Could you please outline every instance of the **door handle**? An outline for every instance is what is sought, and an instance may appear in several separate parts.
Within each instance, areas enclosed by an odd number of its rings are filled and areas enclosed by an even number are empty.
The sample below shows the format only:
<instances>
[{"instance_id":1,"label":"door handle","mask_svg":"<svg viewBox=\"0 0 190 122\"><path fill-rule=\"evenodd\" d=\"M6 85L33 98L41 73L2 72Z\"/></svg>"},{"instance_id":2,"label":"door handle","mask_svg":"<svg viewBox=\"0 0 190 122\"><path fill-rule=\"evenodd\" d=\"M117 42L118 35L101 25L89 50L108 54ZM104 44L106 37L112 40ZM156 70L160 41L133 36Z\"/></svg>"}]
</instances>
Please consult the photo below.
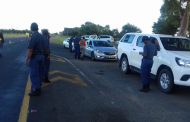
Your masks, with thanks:
<instances>
[{"instance_id":1,"label":"door handle","mask_svg":"<svg viewBox=\"0 0 190 122\"><path fill-rule=\"evenodd\" d=\"M133 50L136 50L134 47Z\"/></svg>"}]
</instances>

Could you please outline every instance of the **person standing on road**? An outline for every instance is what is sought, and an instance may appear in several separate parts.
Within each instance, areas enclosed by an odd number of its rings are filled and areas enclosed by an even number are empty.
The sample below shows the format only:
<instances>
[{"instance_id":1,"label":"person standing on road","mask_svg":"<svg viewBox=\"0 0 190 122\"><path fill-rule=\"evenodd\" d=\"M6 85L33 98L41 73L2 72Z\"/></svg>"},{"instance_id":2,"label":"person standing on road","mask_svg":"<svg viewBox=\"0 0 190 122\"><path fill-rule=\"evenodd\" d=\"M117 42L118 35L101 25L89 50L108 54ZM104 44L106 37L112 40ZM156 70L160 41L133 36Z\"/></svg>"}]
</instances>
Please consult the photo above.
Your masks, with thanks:
<instances>
[{"instance_id":1,"label":"person standing on road","mask_svg":"<svg viewBox=\"0 0 190 122\"><path fill-rule=\"evenodd\" d=\"M81 55L80 56L83 61L85 51L86 43L85 38L83 36L79 43L80 45L80 49Z\"/></svg>"},{"instance_id":2,"label":"person standing on road","mask_svg":"<svg viewBox=\"0 0 190 122\"><path fill-rule=\"evenodd\" d=\"M81 37L76 37L74 41L75 55L75 59L80 59L80 47L79 43L81 39Z\"/></svg>"},{"instance_id":3,"label":"person standing on road","mask_svg":"<svg viewBox=\"0 0 190 122\"><path fill-rule=\"evenodd\" d=\"M50 39L50 35L47 29L43 29L42 31L42 35L44 39L45 43L45 49L46 47L45 53L44 68L43 72L44 72L43 78L43 82L46 83L50 83L49 79L49 75L50 61L50 46L49 45L50 41L49 43Z\"/></svg>"},{"instance_id":4,"label":"person standing on road","mask_svg":"<svg viewBox=\"0 0 190 122\"><path fill-rule=\"evenodd\" d=\"M69 40L69 49L71 53L73 50L73 44L72 44L74 41L74 37L71 37Z\"/></svg>"},{"instance_id":5,"label":"person standing on road","mask_svg":"<svg viewBox=\"0 0 190 122\"><path fill-rule=\"evenodd\" d=\"M156 54L157 50L155 45L151 43L150 38L147 36L143 36L142 40L144 44L143 52L139 52L139 54L143 56L141 64L141 76L142 86L143 84L142 89L139 90L142 92L146 92L150 91L150 76L151 70L153 63L153 58Z\"/></svg>"},{"instance_id":6,"label":"person standing on road","mask_svg":"<svg viewBox=\"0 0 190 122\"><path fill-rule=\"evenodd\" d=\"M28 64L30 68L30 77L32 84L31 92L28 94L31 96L39 96L41 93L41 88L43 73L44 53L45 55L45 44L44 40L42 36L38 31L38 27L37 23L32 23L30 29L31 27L32 35L30 41L29 40L28 52L26 60L26 64Z\"/></svg>"},{"instance_id":7,"label":"person standing on road","mask_svg":"<svg viewBox=\"0 0 190 122\"><path fill-rule=\"evenodd\" d=\"M0 57L2 57L2 50L4 42L4 38L2 33L0 33Z\"/></svg>"}]
</instances>

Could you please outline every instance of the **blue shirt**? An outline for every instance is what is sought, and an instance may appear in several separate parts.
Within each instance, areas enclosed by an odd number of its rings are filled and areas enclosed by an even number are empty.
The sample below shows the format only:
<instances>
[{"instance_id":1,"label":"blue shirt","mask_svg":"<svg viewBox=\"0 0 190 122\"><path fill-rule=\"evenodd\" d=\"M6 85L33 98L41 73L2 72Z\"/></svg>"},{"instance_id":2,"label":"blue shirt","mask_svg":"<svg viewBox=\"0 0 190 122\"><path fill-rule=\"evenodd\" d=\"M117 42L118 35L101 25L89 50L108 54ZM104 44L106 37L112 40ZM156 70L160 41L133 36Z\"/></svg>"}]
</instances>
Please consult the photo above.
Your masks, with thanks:
<instances>
[{"instance_id":1,"label":"blue shirt","mask_svg":"<svg viewBox=\"0 0 190 122\"><path fill-rule=\"evenodd\" d=\"M74 40L74 44L75 46L79 46L79 43L81 39L80 37L76 37Z\"/></svg>"},{"instance_id":2,"label":"blue shirt","mask_svg":"<svg viewBox=\"0 0 190 122\"><path fill-rule=\"evenodd\" d=\"M144 46L143 51L143 59L148 59L153 60L153 57L157 55L157 48L155 44L148 44Z\"/></svg>"},{"instance_id":3,"label":"blue shirt","mask_svg":"<svg viewBox=\"0 0 190 122\"><path fill-rule=\"evenodd\" d=\"M42 56L45 52L45 42L42 36L39 32L34 32L32 35L30 40L29 43L28 49L32 49L33 50L33 54L36 55L42 54Z\"/></svg>"}]
</instances>

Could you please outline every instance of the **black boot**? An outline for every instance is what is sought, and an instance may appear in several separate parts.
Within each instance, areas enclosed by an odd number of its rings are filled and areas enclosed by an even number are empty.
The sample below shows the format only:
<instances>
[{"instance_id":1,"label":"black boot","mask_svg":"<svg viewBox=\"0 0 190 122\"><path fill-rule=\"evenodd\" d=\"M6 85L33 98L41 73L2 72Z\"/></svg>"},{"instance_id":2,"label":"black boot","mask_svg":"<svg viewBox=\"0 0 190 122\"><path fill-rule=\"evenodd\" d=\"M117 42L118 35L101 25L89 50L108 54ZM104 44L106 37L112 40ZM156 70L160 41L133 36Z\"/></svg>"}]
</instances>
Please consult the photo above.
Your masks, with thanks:
<instances>
[{"instance_id":1,"label":"black boot","mask_svg":"<svg viewBox=\"0 0 190 122\"><path fill-rule=\"evenodd\" d=\"M144 87L140 89L140 92L149 92L150 90L149 86L145 85L146 86L142 86Z\"/></svg>"},{"instance_id":2,"label":"black boot","mask_svg":"<svg viewBox=\"0 0 190 122\"><path fill-rule=\"evenodd\" d=\"M40 96L41 94L41 89L36 89L35 91L31 91L29 94L29 96Z\"/></svg>"}]
</instances>

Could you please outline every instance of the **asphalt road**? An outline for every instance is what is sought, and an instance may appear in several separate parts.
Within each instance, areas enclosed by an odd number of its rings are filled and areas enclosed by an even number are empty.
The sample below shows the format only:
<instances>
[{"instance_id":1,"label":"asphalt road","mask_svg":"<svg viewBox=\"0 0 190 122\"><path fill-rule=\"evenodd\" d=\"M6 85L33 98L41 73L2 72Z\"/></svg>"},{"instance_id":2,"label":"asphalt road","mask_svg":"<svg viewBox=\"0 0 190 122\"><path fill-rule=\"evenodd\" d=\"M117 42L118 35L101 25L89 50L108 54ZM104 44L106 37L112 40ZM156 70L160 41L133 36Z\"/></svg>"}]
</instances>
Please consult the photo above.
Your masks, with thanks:
<instances>
[{"instance_id":1,"label":"asphalt road","mask_svg":"<svg viewBox=\"0 0 190 122\"><path fill-rule=\"evenodd\" d=\"M132 73L128 75L123 74L119 71L117 62L101 61L94 62L87 58L83 61L74 59L74 54L69 52L69 50L65 49L61 46L52 45L52 59L51 63L50 79L54 82L44 87L42 96L37 98L31 98L30 109L28 110L37 110L34 112L30 112L28 116L28 122L98 122L185 122L189 121L190 111L190 87L177 87L174 93L169 95L161 92L154 81L152 81L151 86L152 91L148 93L144 93L138 92L141 86L140 79L140 75L136 73Z\"/></svg>"},{"instance_id":2,"label":"asphalt road","mask_svg":"<svg viewBox=\"0 0 190 122\"><path fill-rule=\"evenodd\" d=\"M50 80L53 82L49 84L43 84L42 93L41 97L31 97L27 115L27 122L188 122L190 114L190 87L176 87L174 94L165 94L160 92L155 82L152 80L151 87L151 92L147 93L138 92L141 86L140 79L140 75L136 73L132 73L128 75L123 74L119 71L117 62L109 61L98 61L94 62L87 58L86 57L83 61L74 59L74 54L70 52L62 46L56 45L51 45L52 54L51 57ZM26 53L27 42L18 40L13 43L7 44L4 49L4 57L0 59L0 104L0 122L16 122L18 118L28 75L28 68L24 65L24 60Z\"/></svg>"},{"instance_id":3,"label":"asphalt road","mask_svg":"<svg viewBox=\"0 0 190 122\"><path fill-rule=\"evenodd\" d=\"M26 39L21 38L19 39L7 39L4 45L2 56L4 57L0 58L0 122L15 122L19 119L18 118L20 112L20 109L22 102L23 97L26 83L28 75L28 69L24 64L25 54L26 56L27 43Z\"/></svg>"}]
</instances>

